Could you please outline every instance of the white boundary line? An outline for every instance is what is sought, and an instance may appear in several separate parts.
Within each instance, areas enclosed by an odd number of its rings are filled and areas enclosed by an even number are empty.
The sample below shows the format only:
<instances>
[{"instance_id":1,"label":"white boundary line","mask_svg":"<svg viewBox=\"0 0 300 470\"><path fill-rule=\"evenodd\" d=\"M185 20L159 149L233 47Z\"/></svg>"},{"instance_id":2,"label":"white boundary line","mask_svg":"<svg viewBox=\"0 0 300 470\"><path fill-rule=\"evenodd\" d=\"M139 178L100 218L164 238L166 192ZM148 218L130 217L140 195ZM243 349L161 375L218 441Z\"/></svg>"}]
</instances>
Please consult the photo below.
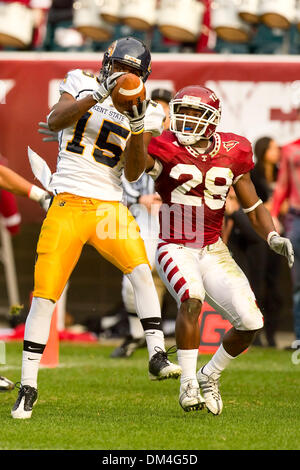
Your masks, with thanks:
<instances>
[{"instance_id":1,"label":"white boundary line","mask_svg":"<svg viewBox=\"0 0 300 470\"><path fill-rule=\"evenodd\" d=\"M62 368L71 368L86 367L93 366L93 361L80 361L80 360L76 362L61 362L55 367L48 367L40 364L39 368L39 372L42 370L52 370ZM109 359L103 358L97 364L98 367L101 367L102 370L113 369L117 369L121 366L120 362L116 361L111 361L111 363ZM8 371L21 370L22 366L21 361L19 365L1 365L1 373ZM129 362L121 363L123 368L129 367L133 364ZM145 370L147 374L147 361L145 360ZM137 362L144 361L144 358L139 358Z\"/></svg>"},{"instance_id":2,"label":"white boundary line","mask_svg":"<svg viewBox=\"0 0 300 470\"><path fill-rule=\"evenodd\" d=\"M200 62L213 62L222 63L226 62L234 63L238 62L253 63L291 63L300 64L300 57L296 55L263 55L241 54L191 54L156 53L152 53L152 62ZM72 61L76 60L81 61L100 61L102 59L103 53L91 52L75 52L10 52L0 51L0 61L14 61L18 60L25 61Z\"/></svg>"}]
</instances>

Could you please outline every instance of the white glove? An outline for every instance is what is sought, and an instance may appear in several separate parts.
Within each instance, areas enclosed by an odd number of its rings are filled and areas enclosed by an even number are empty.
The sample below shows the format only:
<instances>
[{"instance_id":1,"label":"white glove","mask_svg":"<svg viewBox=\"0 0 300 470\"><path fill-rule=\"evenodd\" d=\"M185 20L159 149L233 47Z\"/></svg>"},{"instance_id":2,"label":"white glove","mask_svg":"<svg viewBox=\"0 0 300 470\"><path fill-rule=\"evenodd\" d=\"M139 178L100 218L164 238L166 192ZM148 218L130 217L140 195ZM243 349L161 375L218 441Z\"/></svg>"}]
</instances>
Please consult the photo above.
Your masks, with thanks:
<instances>
[{"instance_id":1,"label":"white glove","mask_svg":"<svg viewBox=\"0 0 300 470\"><path fill-rule=\"evenodd\" d=\"M38 122L39 126L38 133L44 134L45 135L49 137L43 137L43 141L46 142L58 141L58 133L53 131L50 131L47 123L43 122Z\"/></svg>"},{"instance_id":2,"label":"white glove","mask_svg":"<svg viewBox=\"0 0 300 470\"><path fill-rule=\"evenodd\" d=\"M139 134L144 131L144 119L147 108L149 104L150 100L144 100L138 107L135 105L132 106L132 110L131 112L125 111L123 114L128 118L131 131L131 133L135 135Z\"/></svg>"},{"instance_id":3,"label":"white glove","mask_svg":"<svg viewBox=\"0 0 300 470\"><path fill-rule=\"evenodd\" d=\"M126 72L115 72L104 80L104 81L99 84L98 89L94 91L92 95L94 99L100 103L102 103L111 93L117 82L117 78L118 78Z\"/></svg>"},{"instance_id":4,"label":"white glove","mask_svg":"<svg viewBox=\"0 0 300 470\"><path fill-rule=\"evenodd\" d=\"M273 251L287 258L290 269L293 265L294 261L294 252L293 247L291 241L287 238L281 237L278 233L274 232L271 232L268 236L268 240L267 240L270 247Z\"/></svg>"},{"instance_id":5,"label":"white glove","mask_svg":"<svg viewBox=\"0 0 300 470\"><path fill-rule=\"evenodd\" d=\"M45 194L41 197L39 201L38 201L41 207L47 212L49 208L51 201L52 197L49 193L45 192Z\"/></svg>"},{"instance_id":6,"label":"white glove","mask_svg":"<svg viewBox=\"0 0 300 470\"><path fill-rule=\"evenodd\" d=\"M51 200L52 196L46 191L34 185L32 185L28 195L30 199L31 199L39 203L42 208L46 211L50 208L49 207Z\"/></svg>"}]
</instances>

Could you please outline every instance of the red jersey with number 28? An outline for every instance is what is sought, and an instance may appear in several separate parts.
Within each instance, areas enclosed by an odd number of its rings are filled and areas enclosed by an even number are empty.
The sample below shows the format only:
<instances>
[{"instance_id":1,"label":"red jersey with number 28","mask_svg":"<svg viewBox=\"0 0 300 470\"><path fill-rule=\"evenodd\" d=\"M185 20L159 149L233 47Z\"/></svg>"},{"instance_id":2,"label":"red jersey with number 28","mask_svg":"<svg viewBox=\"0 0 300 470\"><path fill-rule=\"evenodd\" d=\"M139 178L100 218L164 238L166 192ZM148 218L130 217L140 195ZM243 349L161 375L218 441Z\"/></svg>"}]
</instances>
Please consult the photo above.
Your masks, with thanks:
<instances>
[{"instance_id":1,"label":"red jersey with number 28","mask_svg":"<svg viewBox=\"0 0 300 470\"><path fill-rule=\"evenodd\" d=\"M155 160L155 166L149 173L155 180L155 189L160 194L163 203L160 212L160 238L168 242L199 248L216 242L221 234L226 199L230 186L236 183L241 176L251 170L254 165L251 144L246 138L232 133L215 133L210 147L203 153L198 153L194 147L180 145L174 133L165 130L162 135L151 140L147 151Z\"/></svg>"}]
</instances>

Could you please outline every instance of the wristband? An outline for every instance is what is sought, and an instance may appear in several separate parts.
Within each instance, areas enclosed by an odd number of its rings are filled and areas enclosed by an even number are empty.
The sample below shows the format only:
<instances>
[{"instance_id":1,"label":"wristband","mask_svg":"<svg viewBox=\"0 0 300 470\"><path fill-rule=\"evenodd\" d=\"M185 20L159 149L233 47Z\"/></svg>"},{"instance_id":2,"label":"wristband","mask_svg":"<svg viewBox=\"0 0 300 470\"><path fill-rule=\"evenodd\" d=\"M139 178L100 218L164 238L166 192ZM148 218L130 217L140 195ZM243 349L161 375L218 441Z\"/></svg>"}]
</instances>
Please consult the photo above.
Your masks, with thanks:
<instances>
[{"instance_id":1,"label":"wristband","mask_svg":"<svg viewBox=\"0 0 300 470\"><path fill-rule=\"evenodd\" d=\"M143 133L144 131L144 126L141 130L137 131L131 131L131 134L134 135L138 135Z\"/></svg>"},{"instance_id":2,"label":"wristband","mask_svg":"<svg viewBox=\"0 0 300 470\"><path fill-rule=\"evenodd\" d=\"M92 98L96 101L101 104L102 103L103 103L107 96L103 96L105 95L103 94L98 90L95 90L92 94Z\"/></svg>"},{"instance_id":3,"label":"wristband","mask_svg":"<svg viewBox=\"0 0 300 470\"><path fill-rule=\"evenodd\" d=\"M247 214L248 213L256 209L256 207L257 207L261 204L263 203L261 199L259 199L254 205L248 208L243 208L243 212Z\"/></svg>"},{"instance_id":4,"label":"wristband","mask_svg":"<svg viewBox=\"0 0 300 470\"><path fill-rule=\"evenodd\" d=\"M276 231L272 231L268 234L267 238L267 242L269 246L270 244L271 238L274 236L280 236Z\"/></svg>"},{"instance_id":5,"label":"wristband","mask_svg":"<svg viewBox=\"0 0 300 470\"><path fill-rule=\"evenodd\" d=\"M28 193L28 197L32 200L39 202L42 197L45 193L47 191L45 191L38 187L34 185L32 185Z\"/></svg>"}]
</instances>

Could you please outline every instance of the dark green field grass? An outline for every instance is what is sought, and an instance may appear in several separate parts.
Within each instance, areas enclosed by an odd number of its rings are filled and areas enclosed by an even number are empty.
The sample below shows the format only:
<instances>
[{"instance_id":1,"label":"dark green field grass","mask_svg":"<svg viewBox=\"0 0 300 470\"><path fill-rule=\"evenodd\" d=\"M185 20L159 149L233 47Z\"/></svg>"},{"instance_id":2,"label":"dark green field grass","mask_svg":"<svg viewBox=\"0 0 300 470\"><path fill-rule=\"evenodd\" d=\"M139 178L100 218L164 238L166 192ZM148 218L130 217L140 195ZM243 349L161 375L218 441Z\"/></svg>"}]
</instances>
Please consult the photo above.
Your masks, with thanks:
<instances>
[{"instance_id":1,"label":"dark green field grass","mask_svg":"<svg viewBox=\"0 0 300 470\"><path fill-rule=\"evenodd\" d=\"M229 368L223 373L221 386L224 408L222 415L214 416L206 411L186 413L178 405L179 381L171 380L152 383L148 378L147 370L148 360L146 350L138 350L131 359L113 359L109 357L112 347L97 345L78 345L62 343L60 347L60 367L53 369L41 369L39 375L39 399L30 420L13 420L9 413L17 395L17 390L0 394L0 419L1 425L0 450L56 449L67 450L83 449L88 450L209 450L300 449L300 364L296 365L291 362L291 352L255 347L232 362ZM0 370L2 374L14 381L20 380L20 372L22 343L7 343L7 365ZM210 356L199 356L198 365L205 364Z\"/></svg>"}]
</instances>

